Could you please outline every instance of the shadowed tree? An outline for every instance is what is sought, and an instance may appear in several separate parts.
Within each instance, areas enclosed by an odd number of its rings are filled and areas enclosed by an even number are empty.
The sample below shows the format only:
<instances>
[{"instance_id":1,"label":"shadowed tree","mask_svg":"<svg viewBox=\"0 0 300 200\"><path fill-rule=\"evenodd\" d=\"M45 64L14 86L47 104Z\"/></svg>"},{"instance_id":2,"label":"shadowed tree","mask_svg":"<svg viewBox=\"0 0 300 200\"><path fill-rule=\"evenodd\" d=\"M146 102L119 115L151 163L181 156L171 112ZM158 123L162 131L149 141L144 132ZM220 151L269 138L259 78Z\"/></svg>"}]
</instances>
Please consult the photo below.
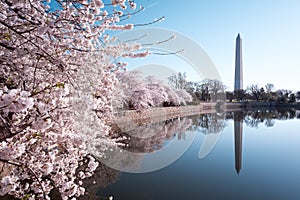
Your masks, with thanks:
<instances>
[{"instance_id":1,"label":"shadowed tree","mask_svg":"<svg viewBox=\"0 0 300 200\"><path fill-rule=\"evenodd\" d=\"M260 98L259 96L260 100L265 101L269 100L268 99L268 94L266 93L264 88L262 87L261 86L260 93Z\"/></svg>"},{"instance_id":2,"label":"shadowed tree","mask_svg":"<svg viewBox=\"0 0 300 200\"><path fill-rule=\"evenodd\" d=\"M226 91L225 95L226 93L226 99L230 101L228 102L232 102L232 101L234 98L234 93L230 91Z\"/></svg>"},{"instance_id":3,"label":"shadowed tree","mask_svg":"<svg viewBox=\"0 0 300 200\"><path fill-rule=\"evenodd\" d=\"M296 95L293 93L289 95L289 97L288 102L291 103L295 103L296 101Z\"/></svg>"},{"instance_id":4,"label":"shadowed tree","mask_svg":"<svg viewBox=\"0 0 300 200\"><path fill-rule=\"evenodd\" d=\"M211 99L211 98L209 94L209 88L207 83L202 83L200 86L201 97L200 100L203 101L210 101Z\"/></svg>"},{"instance_id":5,"label":"shadowed tree","mask_svg":"<svg viewBox=\"0 0 300 200\"><path fill-rule=\"evenodd\" d=\"M226 87L221 81L217 80L216 80L207 79L203 81L207 86L208 88L210 97L212 101L216 101L218 100L219 94L224 94L224 92L226 88Z\"/></svg>"},{"instance_id":6,"label":"shadowed tree","mask_svg":"<svg viewBox=\"0 0 300 200\"><path fill-rule=\"evenodd\" d=\"M234 91L234 98L238 100L239 101L245 100L244 99L246 95L246 91L242 89Z\"/></svg>"},{"instance_id":7,"label":"shadowed tree","mask_svg":"<svg viewBox=\"0 0 300 200\"><path fill-rule=\"evenodd\" d=\"M277 97L276 102L281 103L287 103L288 101L289 94L292 92L290 90L280 89L282 90L278 90L277 93Z\"/></svg>"},{"instance_id":8,"label":"shadowed tree","mask_svg":"<svg viewBox=\"0 0 300 200\"><path fill-rule=\"evenodd\" d=\"M260 90L257 84L253 84L249 86L248 85L247 89L253 100L259 101L260 95Z\"/></svg>"},{"instance_id":9,"label":"shadowed tree","mask_svg":"<svg viewBox=\"0 0 300 200\"><path fill-rule=\"evenodd\" d=\"M190 81L191 82L187 82L186 88L185 90L191 95L193 104L197 104L199 103L200 95L201 97L201 92L199 92L199 87L198 89L199 85L198 87L199 83L198 82L194 82Z\"/></svg>"},{"instance_id":10,"label":"shadowed tree","mask_svg":"<svg viewBox=\"0 0 300 200\"><path fill-rule=\"evenodd\" d=\"M299 102L300 100L300 92L299 90L296 94L296 98Z\"/></svg>"}]
</instances>

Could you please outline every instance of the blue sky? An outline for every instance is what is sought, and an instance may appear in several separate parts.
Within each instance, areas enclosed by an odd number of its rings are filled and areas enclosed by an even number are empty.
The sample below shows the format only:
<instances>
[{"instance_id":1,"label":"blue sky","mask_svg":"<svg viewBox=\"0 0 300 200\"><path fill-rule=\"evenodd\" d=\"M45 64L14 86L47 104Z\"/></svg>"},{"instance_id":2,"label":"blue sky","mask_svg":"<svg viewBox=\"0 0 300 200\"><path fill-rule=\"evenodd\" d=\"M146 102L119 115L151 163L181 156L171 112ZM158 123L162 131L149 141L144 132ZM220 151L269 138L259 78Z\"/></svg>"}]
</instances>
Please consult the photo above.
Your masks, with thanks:
<instances>
[{"instance_id":1,"label":"blue sky","mask_svg":"<svg viewBox=\"0 0 300 200\"><path fill-rule=\"evenodd\" d=\"M236 1L232 0L195 0L183 1L161 0L136 0L137 4L146 7L144 11L132 17L131 23L144 23L152 21L157 18L165 15L165 20L148 27L157 27L174 30L189 37L196 42L203 48L213 61L217 68L225 85L227 85L229 90L233 90L235 38L239 32L243 40L244 83L244 87L256 83L262 86L268 83L273 83L276 89L283 89L300 90L299 71L300 73L300 1L296 0L287 0L283 1L275 0L251 0ZM170 62L175 69L182 71L187 71L189 77L189 68L181 66L175 66L179 62ZM169 58L163 58L159 56L154 56L151 60L159 64ZM194 72L190 72L191 76Z\"/></svg>"}]
</instances>

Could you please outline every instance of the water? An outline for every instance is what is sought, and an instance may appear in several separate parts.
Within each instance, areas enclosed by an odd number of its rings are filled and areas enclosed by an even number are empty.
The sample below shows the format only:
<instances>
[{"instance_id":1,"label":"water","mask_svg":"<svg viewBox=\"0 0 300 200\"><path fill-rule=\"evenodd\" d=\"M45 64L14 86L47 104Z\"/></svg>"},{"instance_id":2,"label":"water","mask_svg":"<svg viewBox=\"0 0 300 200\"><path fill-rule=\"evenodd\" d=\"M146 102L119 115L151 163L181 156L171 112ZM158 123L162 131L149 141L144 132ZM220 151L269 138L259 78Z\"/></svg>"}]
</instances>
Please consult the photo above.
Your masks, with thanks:
<instances>
[{"instance_id":1,"label":"water","mask_svg":"<svg viewBox=\"0 0 300 200\"><path fill-rule=\"evenodd\" d=\"M135 172L139 172L139 167L145 169L145 165L150 165L153 171L146 173L134 173L122 172L103 165L96 176L97 183L89 187L89 192L93 199L107 199L111 195L117 200L161 200L170 199L174 200L193 199L210 200L229 199L233 200L248 199L281 200L285 199L294 200L300 200L300 118L300 112L291 110L275 111L262 110L258 111L231 112L220 114L210 114L194 116L172 120L142 127L130 131L128 135L139 134L139 137L126 141L129 145L124 151L143 153L136 160L132 159L129 163L125 171L130 171L131 164ZM154 159L155 155L165 151L169 151L168 146L173 145L183 145L185 143L190 143L179 158L174 162L161 169L153 170L157 165L150 162L164 163L167 158L159 157L161 160ZM151 131L152 137L139 139L140 135L146 134ZM166 156L175 156L171 153Z\"/></svg>"}]
</instances>

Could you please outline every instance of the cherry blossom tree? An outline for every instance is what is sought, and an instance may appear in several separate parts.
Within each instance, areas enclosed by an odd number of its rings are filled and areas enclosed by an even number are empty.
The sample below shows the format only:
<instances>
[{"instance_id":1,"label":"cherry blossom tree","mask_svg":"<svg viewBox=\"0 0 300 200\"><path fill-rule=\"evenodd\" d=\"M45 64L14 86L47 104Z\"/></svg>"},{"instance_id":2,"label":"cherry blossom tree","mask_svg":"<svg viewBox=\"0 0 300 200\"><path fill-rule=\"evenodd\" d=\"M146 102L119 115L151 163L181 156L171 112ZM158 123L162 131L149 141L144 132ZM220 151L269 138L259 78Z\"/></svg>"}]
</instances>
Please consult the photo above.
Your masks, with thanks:
<instances>
[{"instance_id":1,"label":"cherry blossom tree","mask_svg":"<svg viewBox=\"0 0 300 200\"><path fill-rule=\"evenodd\" d=\"M192 102L192 96L184 89L177 89L176 92L177 94L180 98L180 100L182 104L186 105L186 103L191 102Z\"/></svg>"},{"instance_id":2,"label":"cherry blossom tree","mask_svg":"<svg viewBox=\"0 0 300 200\"><path fill-rule=\"evenodd\" d=\"M122 24L122 20L128 18L131 14L129 9L136 9L136 4L130 0L112 0L110 5L105 6L101 0L57 0L52 2L39 0L2 0L0 4L0 129L1 133L0 152L0 161L14 168L0 178L0 195L9 194L18 198L33 199L49 199L49 195L52 190L58 190L62 199L75 198L84 194L85 190L81 180L92 175L98 164L90 153L96 151L97 156L101 156L101 152L117 142L106 137L110 129L107 123L111 118L111 101L118 74L124 68L124 64L117 60L121 57L142 57L147 55L148 51L142 50L140 45L133 43L117 43L115 37L111 37L105 32L110 31L123 31L132 29L133 25L128 23ZM87 115L86 109L93 108L94 113ZM84 129L80 127L91 127Z\"/></svg>"},{"instance_id":3,"label":"cherry blossom tree","mask_svg":"<svg viewBox=\"0 0 300 200\"><path fill-rule=\"evenodd\" d=\"M131 108L139 110L149 108L153 103L150 91L149 90L146 85L141 76L141 72L136 70L132 70L134 71L126 71L121 74L119 79L120 79L119 83L117 87L118 88L115 93L114 103L117 107L121 108L125 105Z\"/></svg>"},{"instance_id":4,"label":"cherry blossom tree","mask_svg":"<svg viewBox=\"0 0 300 200\"><path fill-rule=\"evenodd\" d=\"M164 104L173 105L186 105L187 102L192 102L192 97L186 90L182 89L176 89L160 80L159 80L152 76L149 76L143 79L140 71L136 70L122 72L120 76L118 85L116 87L114 98L114 102L115 108L123 108L126 104L129 108L139 110L146 109L152 107L158 107Z\"/></svg>"},{"instance_id":5,"label":"cherry blossom tree","mask_svg":"<svg viewBox=\"0 0 300 200\"><path fill-rule=\"evenodd\" d=\"M149 89L152 99L154 107L155 106L161 106L163 103L164 102L168 100L168 95L166 91L166 87L167 87L163 82L163 81L156 79L152 76L149 76L145 78L145 81L147 85L146 87Z\"/></svg>"}]
</instances>

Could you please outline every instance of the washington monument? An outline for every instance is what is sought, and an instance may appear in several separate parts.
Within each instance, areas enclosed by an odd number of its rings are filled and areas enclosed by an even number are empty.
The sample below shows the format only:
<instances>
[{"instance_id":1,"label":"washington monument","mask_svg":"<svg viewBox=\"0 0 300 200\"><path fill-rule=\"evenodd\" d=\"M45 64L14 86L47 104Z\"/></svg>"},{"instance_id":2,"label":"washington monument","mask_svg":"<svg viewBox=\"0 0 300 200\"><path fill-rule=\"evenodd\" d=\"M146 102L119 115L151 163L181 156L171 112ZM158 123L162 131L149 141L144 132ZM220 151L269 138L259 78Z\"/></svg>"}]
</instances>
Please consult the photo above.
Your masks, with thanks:
<instances>
[{"instance_id":1,"label":"washington monument","mask_svg":"<svg viewBox=\"0 0 300 200\"><path fill-rule=\"evenodd\" d=\"M242 40L240 36L240 34L239 33L236 39L236 46L235 63L235 74L234 91L235 91L243 89L243 70L242 53Z\"/></svg>"}]
</instances>

